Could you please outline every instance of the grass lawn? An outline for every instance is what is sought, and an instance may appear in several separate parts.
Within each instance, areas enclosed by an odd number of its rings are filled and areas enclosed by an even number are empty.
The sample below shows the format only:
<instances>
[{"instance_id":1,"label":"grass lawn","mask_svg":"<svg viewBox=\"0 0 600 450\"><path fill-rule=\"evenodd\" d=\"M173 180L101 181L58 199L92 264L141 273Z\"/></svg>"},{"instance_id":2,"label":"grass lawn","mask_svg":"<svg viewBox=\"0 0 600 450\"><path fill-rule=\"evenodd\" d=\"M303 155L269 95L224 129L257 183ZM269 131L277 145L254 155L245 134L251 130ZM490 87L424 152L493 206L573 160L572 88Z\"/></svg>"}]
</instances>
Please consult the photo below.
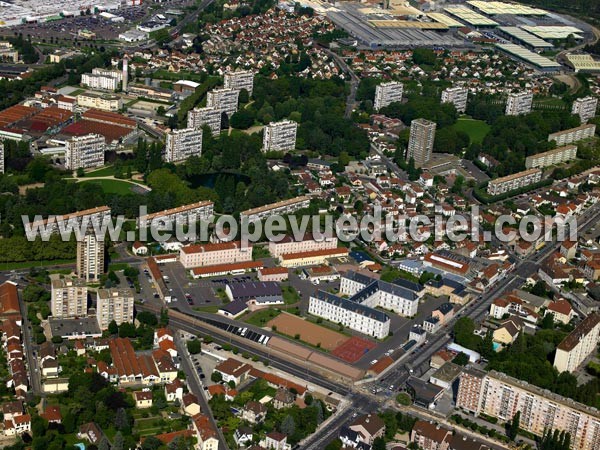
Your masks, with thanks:
<instances>
[{"instance_id":1,"label":"grass lawn","mask_svg":"<svg viewBox=\"0 0 600 450\"><path fill-rule=\"evenodd\" d=\"M468 134L470 139L472 143L481 143L486 135L487 135L491 128L488 124L483 121L469 118L470 117L460 117L457 121L453 126L456 131L462 131Z\"/></svg>"},{"instance_id":2,"label":"grass lawn","mask_svg":"<svg viewBox=\"0 0 600 450\"><path fill-rule=\"evenodd\" d=\"M125 195L131 193L134 186L135 185L124 181L112 179L103 179L101 180L94 180L82 181L82 183L94 183L100 185L105 194L114 194Z\"/></svg>"},{"instance_id":3,"label":"grass lawn","mask_svg":"<svg viewBox=\"0 0 600 450\"><path fill-rule=\"evenodd\" d=\"M59 265L66 264L74 264L76 260L45 260L41 261L14 262L8 263L0 263L0 270L15 270L29 268L34 267L39 268L39 267Z\"/></svg>"},{"instance_id":4,"label":"grass lawn","mask_svg":"<svg viewBox=\"0 0 600 450\"><path fill-rule=\"evenodd\" d=\"M291 286L285 286L282 290L283 298L286 305L288 305L296 303L300 300L300 297L297 291Z\"/></svg>"},{"instance_id":5,"label":"grass lawn","mask_svg":"<svg viewBox=\"0 0 600 450\"><path fill-rule=\"evenodd\" d=\"M112 166L107 166L102 168L88 172L85 173L85 177L99 177L110 176L114 175L114 167Z\"/></svg>"},{"instance_id":6,"label":"grass lawn","mask_svg":"<svg viewBox=\"0 0 600 450\"><path fill-rule=\"evenodd\" d=\"M260 327L264 327L267 322L282 313L280 311L273 309L263 309L265 310L260 310L250 314L246 317L241 319L246 323Z\"/></svg>"},{"instance_id":7,"label":"grass lawn","mask_svg":"<svg viewBox=\"0 0 600 450\"><path fill-rule=\"evenodd\" d=\"M556 109L563 109L566 107L566 103L560 98L550 97L543 97L545 98L534 99L533 104L533 108L540 108L545 109L543 108L549 109L547 108Z\"/></svg>"}]
</instances>

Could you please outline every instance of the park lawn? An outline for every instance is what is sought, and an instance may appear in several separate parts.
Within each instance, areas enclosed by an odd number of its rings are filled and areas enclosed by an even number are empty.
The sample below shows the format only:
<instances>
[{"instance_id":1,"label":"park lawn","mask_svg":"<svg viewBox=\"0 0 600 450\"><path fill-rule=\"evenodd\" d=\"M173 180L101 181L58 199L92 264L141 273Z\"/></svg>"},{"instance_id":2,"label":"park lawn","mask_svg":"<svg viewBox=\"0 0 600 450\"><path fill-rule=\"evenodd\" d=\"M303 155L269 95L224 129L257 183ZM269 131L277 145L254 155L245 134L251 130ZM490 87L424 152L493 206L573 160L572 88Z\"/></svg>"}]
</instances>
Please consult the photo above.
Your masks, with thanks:
<instances>
[{"instance_id":1,"label":"park lawn","mask_svg":"<svg viewBox=\"0 0 600 450\"><path fill-rule=\"evenodd\" d=\"M81 181L83 183L94 183L100 185L105 194L113 194L124 195L132 193L132 189L134 186L134 184L127 182L119 180L113 179L98 179L94 180Z\"/></svg>"},{"instance_id":2,"label":"park lawn","mask_svg":"<svg viewBox=\"0 0 600 450\"><path fill-rule=\"evenodd\" d=\"M566 103L560 98L552 97L544 97L542 98L538 98L534 99L533 104L534 109L541 106L550 107L558 109L562 109L566 107Z\"/></svg>"},{"instance_id":3,"label":"park lawn","mask_svg":"<svg viewBox=\"0 0 600 450\"><path fill-rule=\"evenodd\" d=\"M260 327L265 327L266 323L275 317L282 313L280 310L272 309L265 309L254 312L248 315L248 317L241 319L246 323Z\"/></svg>"},{"instance_id":4,"label":"park lawn","mask_svg":"<svg viewBox=\"0 0 600 450\"><path fill-rule=\"evenodd\" d=\"M468 117L460 117L457 121L453 126L456 131L462 131L468 134L471 141L471 143L481 143L485 137L489 132L491 128L486 122L480 120L472 119Z\"/></svg>"},{"instance_id":5,"label":"park lawn","mask_svg":"<svg viewBox=\"0 0 600 450\"><path fill-rule=\"evenodd\" d=\"M85 173L85 177L98 177L113 176L114 174L114 167L112 166L105 166L105 167Z\"/></svg>"}]
</instances>

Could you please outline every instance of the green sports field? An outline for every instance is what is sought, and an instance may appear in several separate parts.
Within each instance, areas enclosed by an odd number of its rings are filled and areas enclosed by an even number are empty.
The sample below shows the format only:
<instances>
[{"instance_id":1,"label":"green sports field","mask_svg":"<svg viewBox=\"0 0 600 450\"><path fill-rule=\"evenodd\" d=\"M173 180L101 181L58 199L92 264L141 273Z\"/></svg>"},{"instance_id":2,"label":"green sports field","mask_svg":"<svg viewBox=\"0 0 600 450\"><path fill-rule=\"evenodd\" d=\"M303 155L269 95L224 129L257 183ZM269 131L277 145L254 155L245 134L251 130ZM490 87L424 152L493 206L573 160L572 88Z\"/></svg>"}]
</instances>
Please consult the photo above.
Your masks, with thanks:
<instances>
[{"instance_id":1,"label":"green sports field","mask_svg":"<svg viewBox=\"0 0 600 450\"><path fill-rule=\"evenodd\" d=\"M472 119L468 117L460 117L457 121L453 128L457 131L463 131L468 134L472 143L481 143L490 130L490 126L485 122L480 120Z\"/></svg>"}]
</instances>

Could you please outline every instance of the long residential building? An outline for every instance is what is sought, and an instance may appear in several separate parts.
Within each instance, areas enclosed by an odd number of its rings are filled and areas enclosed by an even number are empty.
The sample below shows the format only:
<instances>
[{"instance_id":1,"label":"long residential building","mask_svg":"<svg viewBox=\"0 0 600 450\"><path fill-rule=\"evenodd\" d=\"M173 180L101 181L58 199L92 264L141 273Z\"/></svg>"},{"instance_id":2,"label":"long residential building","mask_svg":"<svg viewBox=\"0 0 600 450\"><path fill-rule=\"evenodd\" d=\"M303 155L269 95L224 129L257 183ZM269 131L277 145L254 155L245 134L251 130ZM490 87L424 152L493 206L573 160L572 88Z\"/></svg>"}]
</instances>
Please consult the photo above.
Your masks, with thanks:
<instances>
[{"instance_id":1,"label":"long residential building","mask_svg":"<svg viewBox=\"0 0 600 450\"><path fill-rule=\"evenodd\" d=\"M104 159L106 147L106 141L104 137L98 134L88 134L83 136L76 136L71 138L66 141L65 161L65 167L70 170L76 170L80 168L89 168L98 167L104 165Z\"/></svg>"},{"instance_id":2,"label":"long residential building","mask_svg":"<svg viewBox=\"0 0 600 450\"><path fill-rule=\"evenodd\" d=\"M507 115L516 115L527 114L531 112L533 100L533 93L529 91L522 91L524 92L512 93L509 94L508 99L506 106L505 113Z\"/></svg>"},{"instance_id":3,"label":"long residential building","mask_svg":"<svg viewBox=\"0 0 600 450\"><path fill-rule=\"evenodd\" d=\"M271 122L264 128L263 143L263 151L267 152L270 151L277 151L294 150L296 145L296 137L298 124L295 121L288 120L277 122Z\"/></svg>"},{"instance_id":4,"label":"long residential building","mask_svg":"<svg viewBox=\"0 0 600 450\"><path fill-rule=\"evenodd\" d=\"M315 250L293 253L287 253L279 255L280 265L287 268L292 267L297 267L319 265L326 263L328 259L337 258L343 258L348 256L349 251L347 247L335 247L337 248Z\"/></svg>"},{"instance_id":5,"label":"long residential building","mask_svg":"<svg viewBox=\"0 0 600 450\"><path fill-rule=\"evenodd\" d=\"M206 106L216 108L226 113L229 118L237 111L238 107L239 94L240 90L234 89L220 88L222 89L213 89L207 93L207 101Z\"/></svg>"},{"instance_id":6,"label":"long residential building","mask_svg":"<svg viewBox=\"0 0 600 450\"><path fill-rule=\"evenodd\" d=\"M419 300L423 292L423 287L415 283L403 286L378 280L356 272L349 271L341 279L340 290L338 296L321 290L309 298L309 313L343 325L367 335L381 339L387 336L389 332L390 320L389 316L375 308L381 308L393 311L402 316L411 317L417 314Z\"/></svg>"},{"instance_id":7,"label":"long residential building","mask_svg":"<svg viewBox=\"0 0 600 450\"><path fill-rule=\"evenodd\" d=\"M354 271L349 271L341 278L340 287L340 295L347 295L352 299L366 305L391 310L404 317L411 317L416 315L418 308L419 300L424 292L423 287L415 283L403 285L382 281Z\"/></svg>"},{"instance_id":8,"label":"long residential building","mask_svg":"<svg viewBox=\"0 0 600 450\"><path fill-rule=\"evenodd\" d=\"M337 248L338 242L337 237L326 238L317 240L311 234L306 234L300 240L296 240L293 235L288 235L279 241L269 241L269 251L273 257L277 257L286 254L305 252L318 250L331 249Z\"/></svg>"},{"instance_id":9,"label":"long residential building","mask_svg":"<svg viewBox=\"0 0 600 450\"><path fill-rule=\"evenodd\" d=\"M51 280L51 313L54 318L66 318L85 317L87 314L87 299L88 291L87 286L84 280L77 278L73 279L61 278Z\"/></svg>"},{"instance_id":10,"label":"long residential building","mask_svg":"<svg viewBox=\"0 0 600 450\"><path fill-rule=\"evenodd\" d=\"M337 296L328 292L319 290L310 297L308 312L313 315L324 318L335 323L339 323L348 328L379 339L382 339L388 336L390 328L390 317L386 314L373 308L354 301Z\"/></svg>"},{"instance_id":11,"label":"long residential building","mask_svg":"<svg viewBox=\"0 0 600 450\"><path fill-rule=\"evenodd\" d=\"M121 96L106 94L99 95L101 94L89 93L88 92L77 95L77 105L84 108L93 108L104 111L118 112L123 106L123 102Z\"/></svg>"},{"instance_id":12,"label":"long residential building","mask_svg":"<svg viewBox=\"0 0 600 450\"><path fill-rule=\"evenodd\" d=\"M198 244L188 245L181 248L179 257L182 265L187 269L198 267L211 266L243 262L252 261L252 245L245 246L239 241L231 241L229 242L210 244Z\"/></svg>"},{"instance_id":13,"label":"long residential building","mask_svg":"<svg viewBox=\"0 0 600 450\"><path fill-rule=\"evenodd\" d=\"M109 289L99 289L97 292L96 312L98 324L101 330L106 330L113 319L118 326L123 323L133 323L134 305L134 298L135 290L127 288L111 288Z\"/></svg>"},{"instance_id":14,"label":"long residential building","mask_svg":"<svg viewBox=\"0 0 600 450\"><path fill-rule=\"evenodd\" d=\"M221 128L221 110L215 107L204 107L202 108L194 108L188 112L187 125L188 128L201 128L206 125L210 128L213 136L219 135Z\"/></svg>"},{"instance_id":15,"label":"long residential building","mask_svg":"<svg viewBox=\"0 0 600 450\"><path fill-rule=\"evenodd\" d=\"M73 221L74 226L80 226L86 221L88 226L96 225L99 226L106 220L111 220L111 209L107 206L103 206L59 216L53 218L36 220L31 224L32 228L45 228L47 233L54 233L59 231L58 222L68 222Z\"/></svg>"},{"instance_id":16,"label":"long residential building","mask_svg":"<svg viewBox=\"0 0 600 450\"><path fill-rule=\"evenodd\" d=\"M526 169L537 168L541 168L557 164L560 164L576 158L577 154L577 146L573 145L568 145L526 157L525 163Z\"/></svg>"},{"instance_id":17,"label":"long residential building","mask_svg":"<svg viewBox=\"0 0 600 450\"><path fill-rule=\"evenodd\" d=\"M530 185L541 181L542 177L542 171L537 168L534 168L492 180L488 183L487 192L491 195L498 195Z\"/></svg>"},{"instance_id":18,"label":"long residential building","mask_svg":"<svg viewBox=\"0 0 600 450\"><path fill-rule=\"evenodd\" d=\"M574 101L572 107L572 114L579 115L581 122L585 123L592 118L596 117L596 113L598 102L598 98L591 96L586 96L588 97L579 98Z\"/></svg>"},{"instance_id":19,"label":"long residential building","mask_svg":"<svg viewBox=\"0 0 600 450\"><path fill-rule=\"evenodd\" d=\"M466 111L468 95L468 89L465 87L456 86L456 87L447 88L442 92L441 99L441 103L452 103L455 107L456 111L460 113L464 113Z\"/></svg>"},{"instance_id":20,"label":"long residential building","mask_svg":"<svg viewBox=\"0 0 600 450\"><path fill-rule=\"evenodd\" d=\"M485 372L470 367L461 372L456 403L456 407L471 412L477 416L486 415L507 422L511 421L517 412L520 412L520 428L541 437L547 429L569 432L571 436L571 448L578 450L595 450L600 448L600 415L598 410L555 394L525 382L495 371Z\"/></svg>"},{"instance_id":21,"label":"long residential building","mask_svg":"<svg viewBox=\"0 0 600 450\"><path fill-rule=\"evenodd\" d=\"M214 203L211 201L201 201L196 203L185 205L178 207L141 216L137 220L138 227L149 227L154 221L154 224L178 222L186 224L192 223L201 220L207 220L214 214Z\"/></svg>"},{"instance_id":22,"label":"long residential building","mask_svg":"<svg viewBox=\"0 0 600 450\"><path fill-rule=\"evenodd\" d=\"M375 95L374 108L377 112L382 108L387 106L394 102L398 102L402 101L403 89L403 84L399 82L389 81L391 82L382 83L377 85Z\"/></svg>"},{"instance_id":23,"label":"long residential building","mask_svg":"<svg viewBox=\"0 0 600 450\"><path fill-rule=\"evenodd\" d=\"M228 89L236 89L238 90L245 89L251 97L253 91L254 73L248 69L244 71L236 71L228 72L224 74L224 87Z\"/></svg>"},{"instance_id":24,"label":"long residential building","mask_svg":"<svg viewBox=\"0 0 600 450\"><path fill-rule=\"evenodd\" d=\"M307 208L310 204L310 198L307 196L301 196L290 199L284 200L278 202L247 210L240 213L240 221L247 219L249 223L265 219L272 215L289 215L301 209Z\"/></svg>"},{"instance_id":25,"label":"long residential building","mask_svg":"<svg viewBox=\"0 0 600 450\"><path fill-rule=\"evenodd\" d=\"M576 142L581 140L588 139L594 136L596 129L596 125L592 124L581 125L581 126L549 134L548 137L548 142L555 141L558 146L562 146Z\"/></svg>"},{"instance_id":26,"label":"long residential building","mask_svg":"<svg viewBox=\"0 0 600 450\"><path fill-rule=\"evenodd\" d=\"M174 130L167 134L165 149L165 162L181 162L186 160L191 156L201 156L202 152L202 130L195 128L188 128L184 129Z\"/></svg>"},{"instance_id":27,"label":"long residential building","mask_svg":"<svg viewBox=\"0 0 600 450\"><path fill-rule=\"evenodd\" d=\"M590 355L596 351L600 338L600 313L592 313L583 320L557 347L554 360L554 367L560 372L574 372L586 359Z\"/></svg>"},{"instance_id":28,"label":"long residential building","mask_svg":"<svg viewBox=\"0 0 600 450\"><path fill-rule=\"evenodd\" d=\"M94 89L98 89L116 91L118 88L122 80L122 72L117 70L109 70L97 68L94 68L91 74L82 74L81 81L81 85Z\"/></svg>"}]
</instances>

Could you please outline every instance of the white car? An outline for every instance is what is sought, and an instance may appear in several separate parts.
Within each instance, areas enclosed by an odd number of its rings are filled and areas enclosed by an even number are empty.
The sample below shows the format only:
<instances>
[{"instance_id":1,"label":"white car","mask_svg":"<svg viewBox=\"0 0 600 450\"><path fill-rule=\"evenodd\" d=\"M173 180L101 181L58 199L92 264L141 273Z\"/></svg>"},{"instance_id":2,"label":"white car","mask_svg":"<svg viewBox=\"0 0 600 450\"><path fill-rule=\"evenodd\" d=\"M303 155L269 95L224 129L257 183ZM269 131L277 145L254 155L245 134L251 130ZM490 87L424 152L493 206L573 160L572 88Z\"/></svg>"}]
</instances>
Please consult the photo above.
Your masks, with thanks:
<instances>
[{"instance_id":1,"label":"white car","mask_svg":"<svg viewBox=\"0 0 600 450\"><path fill-rule=\"evenodd\" d=\"M373 359L370 363L370 365L375 365L378 361L376 358L374 361Z\"/></svg>"}]
</instances>

